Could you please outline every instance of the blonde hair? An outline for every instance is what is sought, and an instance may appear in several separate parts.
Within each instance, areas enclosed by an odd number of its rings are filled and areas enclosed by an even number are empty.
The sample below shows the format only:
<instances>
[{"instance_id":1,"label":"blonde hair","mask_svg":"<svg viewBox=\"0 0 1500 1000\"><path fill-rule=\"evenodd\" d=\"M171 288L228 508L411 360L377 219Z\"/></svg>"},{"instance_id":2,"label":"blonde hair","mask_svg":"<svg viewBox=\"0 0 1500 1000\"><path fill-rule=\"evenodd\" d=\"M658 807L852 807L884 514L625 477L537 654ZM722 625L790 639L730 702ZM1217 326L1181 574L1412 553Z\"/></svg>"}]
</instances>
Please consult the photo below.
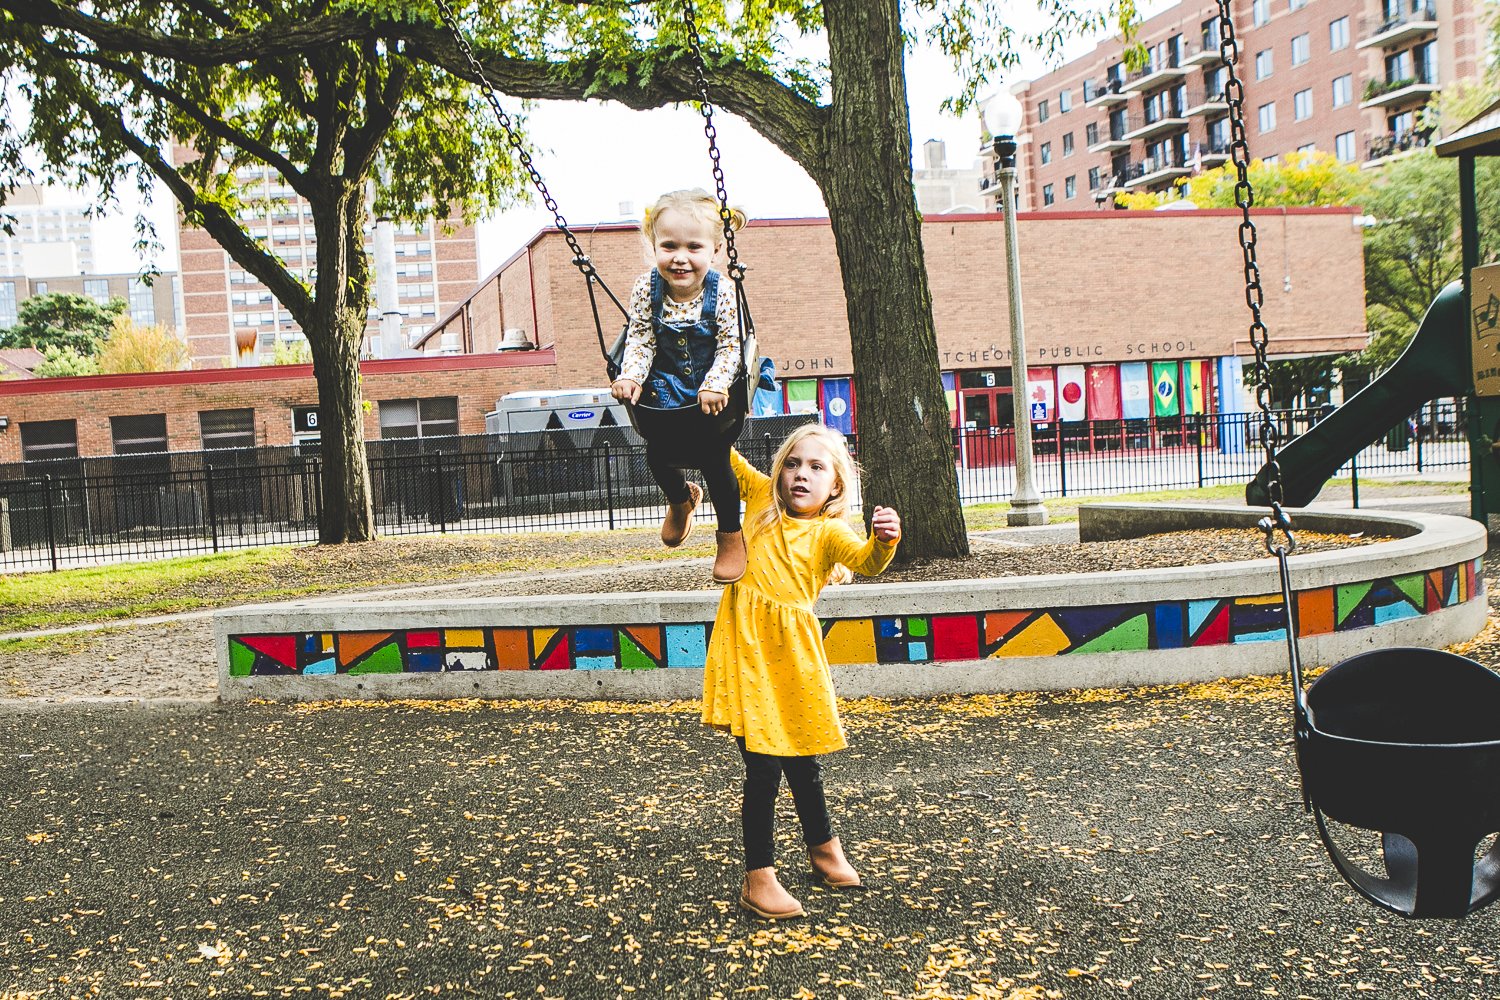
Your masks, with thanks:
<instances>
[{"instance_id":1,"label":"blonde hair","mask_svg":"<svg viewBox=\"0 0 1500 1000\"><path fill-rule=\"evenodd\" d=\"M798 426L783 442L773 458L769 471L771 478L771 501L751 526L754 535L779 523L781 517L787 515L788 508L781 491L780 473L789 455L800 442L811 438L824 447L830 458L835 478L833 491L815 516L843 519L850 511L850 495L859 475L858 468L849 452L845 435L822 424L811 423ZM843 583L853 578L852 572L843 564L836 564L830 569L828 583Z\"/></svg>"},{"instance_id":2,"label":"blonde hair","mask_svg":"<svg viewBox=\"0 0 1500 1000\"><path fill-rule=\"evenodd\" d=\"M642 221L642 231L648 243L654 246L656 237L655 229L657 221L665 211L674 210L693 216L714 227L716 248L723 242L723 218L718 200L702 188L695 188L669 192L660 196L654 204L645 210ZM736 232L748 222L745 213L736 208L729 208L729 227Z\"/></svg>"}]
</instances>

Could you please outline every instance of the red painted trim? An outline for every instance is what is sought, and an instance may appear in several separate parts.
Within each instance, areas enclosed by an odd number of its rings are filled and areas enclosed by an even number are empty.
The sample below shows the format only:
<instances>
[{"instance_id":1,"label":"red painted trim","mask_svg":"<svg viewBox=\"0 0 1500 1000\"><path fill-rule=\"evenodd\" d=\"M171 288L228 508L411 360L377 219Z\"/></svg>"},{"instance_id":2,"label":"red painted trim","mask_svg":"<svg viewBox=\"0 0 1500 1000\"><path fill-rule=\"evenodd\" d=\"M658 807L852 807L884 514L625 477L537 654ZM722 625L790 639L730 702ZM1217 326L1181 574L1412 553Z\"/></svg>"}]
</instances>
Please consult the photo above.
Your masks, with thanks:
<instances>
[{"instance_id":1,"label":"red painted trim","mask_svg":"<svg viewBox=\"0 0 1500 1000\"><path fill-rule=\"evenodd\" d=\"M303 364L231 369L203 369L187 371L41 378L0 382L0 397L200 384L231 383L312 379L312 365ZM388 375L438 371L451 371L556 365L555 352L551 348L522 352L498 352L491 354L462 354L415 358L380 359L361 362L360 369L363 376Z\"/></svg>"}]
</instances>

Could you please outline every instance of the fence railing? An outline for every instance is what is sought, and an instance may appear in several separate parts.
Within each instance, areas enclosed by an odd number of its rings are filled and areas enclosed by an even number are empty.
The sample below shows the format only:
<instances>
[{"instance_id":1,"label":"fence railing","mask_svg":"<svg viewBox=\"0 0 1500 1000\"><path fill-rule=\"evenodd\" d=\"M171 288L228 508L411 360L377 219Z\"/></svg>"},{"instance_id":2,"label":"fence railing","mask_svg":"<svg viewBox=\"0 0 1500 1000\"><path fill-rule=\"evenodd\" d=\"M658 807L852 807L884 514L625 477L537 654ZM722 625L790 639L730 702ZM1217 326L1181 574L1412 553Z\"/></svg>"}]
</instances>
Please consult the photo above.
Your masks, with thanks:
<instances>
[{"instance_id":1,"label":"fence railing","mask_svg":"<svg viewBox=\"0 0 1500 1000\"><path fill-rule=\"evenodd\" d=\"M314 450L282 447L59 460L0 467L0 571L51 569L270 545L315 542L323 506L320 459ZM376 528L383 535L607 529L659 523L664 502L647 469L644 446L628 427L367 442ZM1058 422L1034 425L1035 485L1044 497L1178 489L1249 480L1261 464L1257 414L1209 414L1129 420ZM1460 409L1447 404L1427 408L1358 455L1344 473L1375 477L1468 466L1468 447ZM1014 491L1014 434L1011 428L955 430L952 446L964 503L1007 501ZM767 469L776 446L805 416L751 420L737 446L754 464ZM1286 441L1303 432L1321 416L1316 411L1280 411L1274 415Z\"/></svg>"}]
</instances>

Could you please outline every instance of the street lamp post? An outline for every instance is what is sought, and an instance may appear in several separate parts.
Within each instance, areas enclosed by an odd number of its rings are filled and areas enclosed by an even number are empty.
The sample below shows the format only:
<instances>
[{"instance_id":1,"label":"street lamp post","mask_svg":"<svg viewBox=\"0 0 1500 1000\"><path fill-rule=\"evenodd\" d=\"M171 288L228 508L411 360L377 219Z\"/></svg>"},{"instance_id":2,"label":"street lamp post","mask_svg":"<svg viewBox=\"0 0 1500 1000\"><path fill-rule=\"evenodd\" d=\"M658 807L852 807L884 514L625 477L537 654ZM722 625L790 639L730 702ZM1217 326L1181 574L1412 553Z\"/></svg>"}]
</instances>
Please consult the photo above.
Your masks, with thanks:
<instances>
[{"instance_id":1,"label":"street lamp post","mask_svg":"<svg viewBox=\"0 0 1500 1000\"><path fill-rule=\"evenodd\" d=\"M997 166L996 176L1005 223L1011 339L1011 391L1015 440L1015 487L1007 522L1011 526L1043 525L1049 517L1033 482L1033 451L1031 418L1027 393L1027 369L1016 221L1016 133L1021 123L1022 108L1014 96L1003 91L987 101L984 111L985 122L993 137Z\"/></svg>"}]
</instances>

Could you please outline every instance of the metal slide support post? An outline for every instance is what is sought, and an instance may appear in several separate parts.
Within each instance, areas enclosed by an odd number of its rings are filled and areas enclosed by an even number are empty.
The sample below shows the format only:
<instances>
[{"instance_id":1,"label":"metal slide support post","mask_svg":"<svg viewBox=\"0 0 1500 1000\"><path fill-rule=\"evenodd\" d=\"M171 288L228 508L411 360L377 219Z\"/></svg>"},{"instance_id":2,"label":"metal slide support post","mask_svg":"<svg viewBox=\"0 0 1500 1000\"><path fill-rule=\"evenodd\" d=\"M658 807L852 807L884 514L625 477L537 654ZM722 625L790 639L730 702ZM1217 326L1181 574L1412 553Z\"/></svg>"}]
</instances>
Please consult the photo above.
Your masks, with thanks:
<instances>
[{"instance_id":1,"label":"metal slide support post","mask_svg":"<svg viewBox=\"0 0 1500 1000\"><path fill-rule=\"evenodd\" d=\"M1472 315L1471 270L1479 264L1479 224L1475 180L1475 156L1461 154L1458 159L1461 235L1461 275L1465 315ZM1470 454L1471 486L1471 517L1483 523L1488 521L1487 495L1489 490L1485 480L1493 476L1494 457L1480 441L1483 432L1480 399L1472 391L1465 400Z\"/></svg>"}]
</instances>

